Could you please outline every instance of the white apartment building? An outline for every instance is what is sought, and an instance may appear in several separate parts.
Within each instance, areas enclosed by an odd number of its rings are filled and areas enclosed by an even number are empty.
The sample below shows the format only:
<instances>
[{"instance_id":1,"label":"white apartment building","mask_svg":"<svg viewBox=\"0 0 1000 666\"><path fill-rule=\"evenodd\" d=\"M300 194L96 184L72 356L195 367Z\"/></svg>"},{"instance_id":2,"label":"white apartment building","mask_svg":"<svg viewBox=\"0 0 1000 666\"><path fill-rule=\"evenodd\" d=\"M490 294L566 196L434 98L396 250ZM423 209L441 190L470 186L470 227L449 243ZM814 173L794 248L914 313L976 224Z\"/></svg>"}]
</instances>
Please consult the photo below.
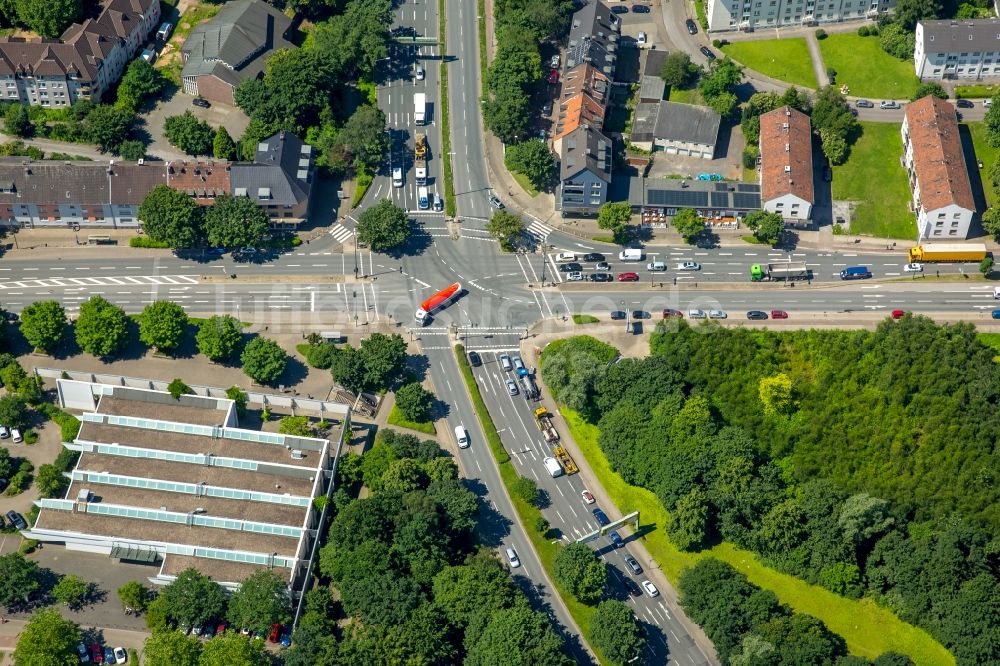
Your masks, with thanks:
<instances>
[{"instance_id":1,"label":"white apartment building","mask_svg":"<svg viewBox=\"0 0 1000 666\"><path fill-rule=\"evenodd\" d=\"M820 23L873 19L879 14L889 12L895 5L897 0L707 0L706 11L709 24L709 32L748 30L772 27L810 25Z\"/></svg>"},{"instance_id":2,"label":"white apartment building","mask_svg":"<svg viewBox=\"0 0 1000 666\"><path fill-rule=\"evenodd\" d=\"M916 74L921 80L964 79L977 79L1000 76L1000 20L992 18L971 20L945 20L923 21L918 23L915 32L914 63Z\"/></svg>"}]
</instances>

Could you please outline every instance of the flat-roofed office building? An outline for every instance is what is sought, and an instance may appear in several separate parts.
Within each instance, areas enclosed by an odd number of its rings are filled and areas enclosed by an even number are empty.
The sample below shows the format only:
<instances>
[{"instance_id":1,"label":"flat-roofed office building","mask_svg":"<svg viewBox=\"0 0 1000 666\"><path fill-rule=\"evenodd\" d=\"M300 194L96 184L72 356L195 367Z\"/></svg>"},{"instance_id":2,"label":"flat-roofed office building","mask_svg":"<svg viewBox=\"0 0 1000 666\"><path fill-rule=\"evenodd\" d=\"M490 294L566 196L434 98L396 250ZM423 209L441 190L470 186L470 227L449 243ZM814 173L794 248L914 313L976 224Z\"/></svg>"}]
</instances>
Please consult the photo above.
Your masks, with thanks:
<instances>
[{"instance_id":1,"label":"flat-roofed office building","mask_svg":"<svg viewBox=\"0 0 1000 666\"><path fill-rule=\"evenodd\" d=\"M317 539L321 513L313 499L331 493L336 462L350 419L349 406L325 417L335 423L330 439L300 437L239 428L233 400L184 394L178 400L161 391L59 379L58 388L61 405L82 411L82 425L75 441L64 446L80 452L65 499L39 499L40 512L35 526L23 534L43 542L64 543L67 549L105 554L114 559L153 564L149 580L155 584L168 584L183 570L192 566L224 587L235 590L247 576L264 567L280 574L293 594L300 589Z\"/></svg>"}]
</instances>

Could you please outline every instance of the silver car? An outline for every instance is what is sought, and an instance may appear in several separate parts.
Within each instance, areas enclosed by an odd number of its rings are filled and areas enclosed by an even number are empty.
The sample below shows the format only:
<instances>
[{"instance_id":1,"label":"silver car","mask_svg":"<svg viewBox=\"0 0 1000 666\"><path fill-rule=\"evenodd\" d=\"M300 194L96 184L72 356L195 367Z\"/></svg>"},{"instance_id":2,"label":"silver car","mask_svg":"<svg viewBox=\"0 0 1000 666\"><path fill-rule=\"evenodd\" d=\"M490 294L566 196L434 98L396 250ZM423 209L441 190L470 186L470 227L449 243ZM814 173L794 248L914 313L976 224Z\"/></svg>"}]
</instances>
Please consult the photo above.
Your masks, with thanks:
<instances>
[{"instance_id":1,"label":"silver car","mask_svg":"<svg viewBox=\"0 0 1000 666\"><path fill-rule=\"evenodd\" d=\"M504 354L499 357L500 364L504 371L508 371L512 370L513 366L510 355Z\"/></svg>"},{"instance_id":2,"label":"silver car","mask_svg":"<svg viewBox=\"0 0 1000 666\"><path fill-rule=\"evenodd\" d=\"M506 384L509 395L514 396L518 395L519 391L516 381L512 379L507 379Z\"/></svg>"},{"instance_id":3,"label":"silver car","mask_svg":"<svg viewBox=\"0 0 1000 666\"><path fill-rule=\"evenodd\" d=\"M706 319L706 314L703 310L699 309L689 309L688 314L688 319Z\"/></svg>"},{"instance_id":4,"label":"silver car","mask_svg":"<svg viewBox=\"0 0 1000 666\"><path fill-rule=\"evenodd\" d=\"M696 271L700 270L701 266L696 262L691 261L688 261L677 264L676 270L685 271Z\"/></svg>"},{"instance_id":5,"label":"silver car","mask_svg":"<svg viewBox=\"0 0 1000 666\"><path fill-rule=\"evenodd\" d=\"M716 319L727 319L727 314L724 310L718 309L713 309L709 311L709 318Z\"/></svg>"}]
</instances>

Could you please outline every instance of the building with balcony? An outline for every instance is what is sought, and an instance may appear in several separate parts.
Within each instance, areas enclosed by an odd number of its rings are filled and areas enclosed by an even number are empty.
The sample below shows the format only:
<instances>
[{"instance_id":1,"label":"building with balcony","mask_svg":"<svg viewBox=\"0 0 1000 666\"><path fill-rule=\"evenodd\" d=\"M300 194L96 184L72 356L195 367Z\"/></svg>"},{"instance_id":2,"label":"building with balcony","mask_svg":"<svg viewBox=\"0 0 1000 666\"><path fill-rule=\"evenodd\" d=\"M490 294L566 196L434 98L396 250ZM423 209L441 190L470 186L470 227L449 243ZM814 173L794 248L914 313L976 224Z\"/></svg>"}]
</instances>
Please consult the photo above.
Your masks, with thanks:
<instances>
[{"instance_id":1,"label":"building with balcony","mask_svg":"<svg viewBox=\"0 0 1000 666\"><path fill-rule=\"evenodd\" d=\"M917 24L915 32L914 63L916 75L923 80L1000 78L1000 19L991 19L922 21Z\"/></svg>"},{"instance_id":2,"label":"building with balcony","mask_svg":"<svg viewBox=\"0 0 1000 666\"><path fill-rule=\"evenodd\" d=\"M891 10L896 5L896 0L707 0L706 13L709 24L709 32L717 32L741 30L750 31L757 29L796 26L806 26L834 22L871 20Z\"/></svg>"},{"instance_id":3,"label":"building with balcony","mask_svg":"<svg viewBox=\"0 0 1000 666\"><path fill-rule=\"evenodd\" d=\"M761 115L759 144L760 160L760 187L764 210L782 215L787 223L801 224L811 219L812 206L815 202L811 123L809 116L789 106L785 106Z\"/></svg>"},{"instance_id":4,"label":"building with balcony","mask_svg":"<svg viewBox=\"0 0 1000 666\"><path fill-rule=\"evenodd\" d=\"M313 502L318 497L328 497L333 490L334 472L345 434L349 431L350 408L346 405L327 419L337 421L330 439L292 436L239 428L234 401L199 395L183 395L176 399L164 391L62 379L56 383L61 406L82 412L79 435L64 447L80 453L65 497L37 500L40 512L34 526L24 531L25 537L65 545L67 550L104 554L112 560L144 563L150 566L149 582L159 585L169 584L182 571L192 566L224 587L235 589L251 574L264 568L275 572L286 582L290 595L302 589L320 530L322 509Z\"/></svg>"},{"instance_id":5,"label":"building with balcony","mask_svg":"<svg viewBox=\"0 0 1000 666\"><path fill-rule=\"evenodd\" d=\"M118 81L128 64L158 25L160 18L160 4L158 0L105 0L97 17L70 26L59 39L28 39L16 37L0 37L0 102L42 106L54 108L68 107L81 98L99 101L102 95Z\"/></svg>"},{"instance_id":6,"label":"building with balcony","mask_svg":"<svg viewBox=\"0 0 1000 666\"><path fill-rule=\"evenodd\" d=\"M922 240L967 239L976 209L959 131L955 107L948 102L933 96L928 96L906 105L901 131L904 149L903 165L907 172L917 219L918 238Z\"/></svg>"}]
</instances>

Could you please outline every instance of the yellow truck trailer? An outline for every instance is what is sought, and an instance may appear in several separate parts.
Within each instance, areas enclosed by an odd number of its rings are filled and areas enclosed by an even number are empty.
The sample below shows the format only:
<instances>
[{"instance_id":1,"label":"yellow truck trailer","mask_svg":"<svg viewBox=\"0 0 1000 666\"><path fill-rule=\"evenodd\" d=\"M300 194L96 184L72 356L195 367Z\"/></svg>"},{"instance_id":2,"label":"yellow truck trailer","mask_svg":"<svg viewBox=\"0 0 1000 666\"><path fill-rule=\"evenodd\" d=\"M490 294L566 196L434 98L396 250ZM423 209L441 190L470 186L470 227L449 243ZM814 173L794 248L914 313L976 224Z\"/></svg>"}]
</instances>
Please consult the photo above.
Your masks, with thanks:
<instances>
[{"instance_id":1,"label":"yellow truck trailer","mask_svg":"<svg viewBox=\"0 0 1000 666\"><path fill-rule=\"evenodd\" d=\"M987 249L984 243L934 243L914 247L909 250L909 259L910 263L921 262L980 262L987 256Z\"/></svg>"}]
</instances>

